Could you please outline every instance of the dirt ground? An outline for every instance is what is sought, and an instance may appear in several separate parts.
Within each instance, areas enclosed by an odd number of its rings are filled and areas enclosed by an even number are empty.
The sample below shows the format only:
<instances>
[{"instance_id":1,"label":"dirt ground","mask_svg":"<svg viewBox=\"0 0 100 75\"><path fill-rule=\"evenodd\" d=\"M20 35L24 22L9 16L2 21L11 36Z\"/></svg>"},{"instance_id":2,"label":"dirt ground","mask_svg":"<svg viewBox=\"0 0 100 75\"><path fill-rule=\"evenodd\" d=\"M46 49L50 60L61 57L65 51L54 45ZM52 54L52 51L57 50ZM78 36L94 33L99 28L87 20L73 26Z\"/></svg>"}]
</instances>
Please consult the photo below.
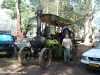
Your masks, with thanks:
<instances>
[{"instance_id":1,"label":"dirt ground","mask_svg":"<svg viewBox=\"0 0 100 75\"><path fill-rule=\"evenodd\" d=\"M64 64L61 60L61 62L51 62L53 63L46 68L40 68L39 65L22 66L18 63L16 59L8 58L0 58L0 75L100 75L100 71L95 71L87 70L85 66L79 62L79 58L82 52L83 52L87 49L91 47L85 47L87 46L80 45L77 49L77 55L76 53L77 61L72 62L68 64Z\"/></svg>"}]
</instances>

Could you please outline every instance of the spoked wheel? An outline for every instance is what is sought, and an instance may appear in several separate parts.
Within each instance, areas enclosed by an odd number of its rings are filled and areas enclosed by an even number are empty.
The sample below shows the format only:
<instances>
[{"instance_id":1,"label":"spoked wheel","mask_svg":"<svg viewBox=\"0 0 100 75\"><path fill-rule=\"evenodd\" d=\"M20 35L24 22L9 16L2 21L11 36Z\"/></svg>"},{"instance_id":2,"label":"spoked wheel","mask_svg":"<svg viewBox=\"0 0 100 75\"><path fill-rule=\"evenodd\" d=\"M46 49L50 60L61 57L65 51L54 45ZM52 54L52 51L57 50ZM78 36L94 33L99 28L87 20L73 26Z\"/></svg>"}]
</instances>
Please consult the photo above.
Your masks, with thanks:
<instances>
[{"instance_id":1,"label":"spoked wheel","mask_svg":"<svg viewBox=\"0 0 100 75\"><path fill-rule=\"evenodd\" d=\"M33 59L31 49L27 47L22 49L19 51L18 57L18 61L23 65L31 65L33 63Z\"/></svg>"},{"instance_id":2,"label":"spoked wheel","mask_svg":"<svg viewBox=\"0 0 100 75\"><path fill-rule=\"evenodd\" d=\"M51 50L47 48L43 48L40 53L39 58L39 63L40 67L46 67L50 65L52 56L51 54Z\"/></svg>"}]
</instances>

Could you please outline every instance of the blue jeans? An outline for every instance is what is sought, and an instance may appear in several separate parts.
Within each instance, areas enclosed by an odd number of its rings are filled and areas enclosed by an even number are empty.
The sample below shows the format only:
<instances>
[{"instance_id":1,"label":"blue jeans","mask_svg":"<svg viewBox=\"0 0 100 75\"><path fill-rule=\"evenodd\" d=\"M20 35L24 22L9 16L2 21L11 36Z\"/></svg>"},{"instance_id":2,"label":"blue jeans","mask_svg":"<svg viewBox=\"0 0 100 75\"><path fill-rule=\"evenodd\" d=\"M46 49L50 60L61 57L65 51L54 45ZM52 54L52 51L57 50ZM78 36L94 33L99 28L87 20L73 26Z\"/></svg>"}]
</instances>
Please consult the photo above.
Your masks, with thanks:
<instances>
[{"instance_id":1,"label":"blue jeans","mask_svg":"<svg viewBox=\"0 0 100 75\"><path fill-rule=\"evenodd\" d=\"M69 62L71 57L71 50L72 49L66 48L64 50L64 62Z\"/></svg>"}]
</instances>

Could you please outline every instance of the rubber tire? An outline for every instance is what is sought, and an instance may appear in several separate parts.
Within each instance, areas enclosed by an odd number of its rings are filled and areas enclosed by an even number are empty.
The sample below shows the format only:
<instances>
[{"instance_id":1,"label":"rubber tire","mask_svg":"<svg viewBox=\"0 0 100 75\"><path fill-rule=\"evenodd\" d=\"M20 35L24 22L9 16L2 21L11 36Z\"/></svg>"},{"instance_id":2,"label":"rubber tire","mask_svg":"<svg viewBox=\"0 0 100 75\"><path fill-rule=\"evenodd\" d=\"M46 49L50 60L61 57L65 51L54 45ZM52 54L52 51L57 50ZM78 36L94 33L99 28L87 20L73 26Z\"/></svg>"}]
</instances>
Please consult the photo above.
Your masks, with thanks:
<instances>
[{"instance_id":1,"label":"rubber tire","mask_svg":"<svg viewBox=\"0 0 100 75\"><path fill-rule=\"evenodd\" d=\"M51 51L47 48L43 48L40 53L39 58L39 63L40 67L44 68L42 67L48 67L51 63L51 57L52 59ZM46 61L44 57L44 56L45 52L47 56L46 59Z\"/></svg>"},{"instance_id":2,"label":"rubber tire","mask_svg":"<svg viewBox=\"0 0 100 75\"><path fill-rule=\"evenodd\" d=\"M31 65L33 62L32 63L33 59L31 49L32 48L26 47L24 48L20 50L19 49L18 56L18 61L20 64L24 66ZM27 58L25 58L28 52L29 52L29 56L30 56L28 60L25 59ZM24 51L26 54L26 55L23 54ZM24 59L22 56L24 55Z\"/></svg>"}]
</instances>

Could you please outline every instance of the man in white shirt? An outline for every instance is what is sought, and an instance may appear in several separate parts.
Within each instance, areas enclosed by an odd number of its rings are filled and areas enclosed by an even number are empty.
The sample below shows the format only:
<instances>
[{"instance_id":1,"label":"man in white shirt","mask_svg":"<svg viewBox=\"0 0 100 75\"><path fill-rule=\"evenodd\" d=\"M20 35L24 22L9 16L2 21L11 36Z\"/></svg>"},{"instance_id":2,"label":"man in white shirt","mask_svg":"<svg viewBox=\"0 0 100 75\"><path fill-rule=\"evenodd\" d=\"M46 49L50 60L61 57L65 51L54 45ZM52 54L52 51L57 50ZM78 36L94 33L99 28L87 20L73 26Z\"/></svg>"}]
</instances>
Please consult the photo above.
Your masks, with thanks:
<instances>
[{"instance_id":1,"label":"man in white shirt","mask_svg":"<svg viewBox=\"0 0 100 75\"><path fill-rule=\"evenodd\" d=\"M70 61L71 55L72 43L71 39L69 38L68 34L66 34L64 40L63 38L62 45L63 45L65 49L64 50L64 61L65 63Z\"/></svg>"}]
</instances>

